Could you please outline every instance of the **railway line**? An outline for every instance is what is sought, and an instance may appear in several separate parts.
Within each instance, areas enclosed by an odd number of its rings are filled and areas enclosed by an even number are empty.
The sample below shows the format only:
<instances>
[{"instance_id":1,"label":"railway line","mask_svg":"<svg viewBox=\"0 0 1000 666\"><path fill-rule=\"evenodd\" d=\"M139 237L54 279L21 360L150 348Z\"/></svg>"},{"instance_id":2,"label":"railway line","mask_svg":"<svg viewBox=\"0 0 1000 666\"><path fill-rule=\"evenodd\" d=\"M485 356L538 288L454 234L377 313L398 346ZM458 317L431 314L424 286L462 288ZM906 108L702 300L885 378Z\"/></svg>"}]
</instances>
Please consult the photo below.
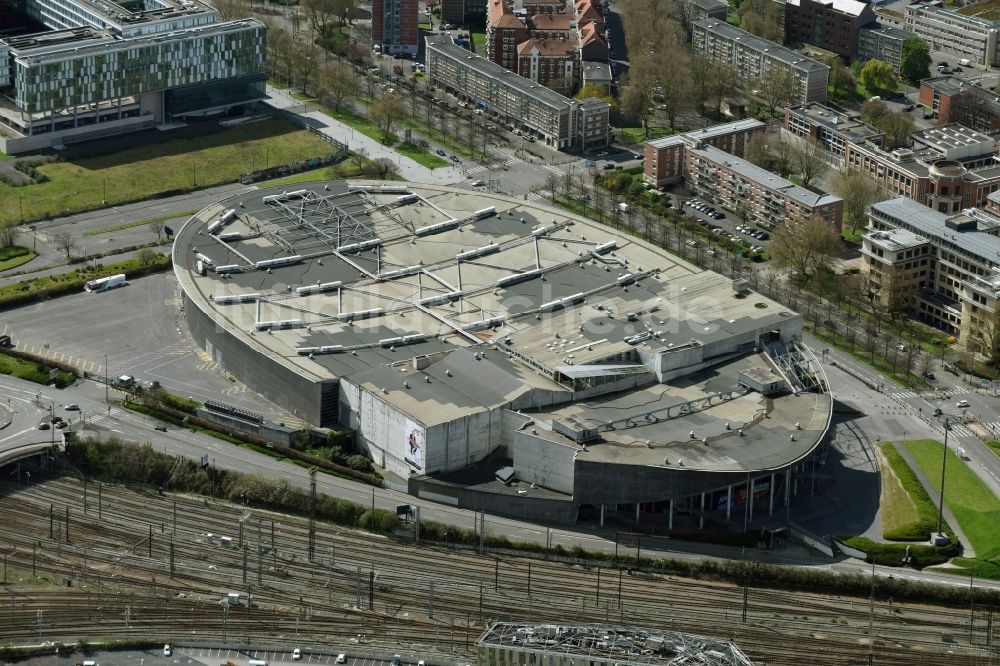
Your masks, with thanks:
<instances>
[{"instance_id":1,"label":"railway line","mask_svg":"<svg viewBox=\"0 0 1000 666\"><path fill-rule=\"evenodd\" d=\"M83 484L61 477L25 489L0 484L0 524L13 526L0 542L12 567L45 575L62 584L68 577L75 587L57 589L8 584L9 600L0 597L0 611L9 609L12 621L0 626L0 644L36 634L39 638L162 635L176 642L220 640L223 635L272 640L299 634L315 644L343 645L346 640L412 644L417 651L467 653L486 621L605 622L675 629L735 640L757 664L846 664L866 661L870 650L878 664L933 663L941 658L957 664L1000 664L988 611L921 605L754 588L751 580L746 592L746 623L742 587L721 583L504 556L481 556L469 551L415 545L318 523L314 562L308 562L308 521L199 497L159 496L104 485L97 501L94 484L88 484L85 514ZM238 592L254 604L223 609L226 592ZM232 537L233 547L219 545L223 534ZM822 646L821 652L809 653L809 645Z\"/></svg>"}]
</instances>

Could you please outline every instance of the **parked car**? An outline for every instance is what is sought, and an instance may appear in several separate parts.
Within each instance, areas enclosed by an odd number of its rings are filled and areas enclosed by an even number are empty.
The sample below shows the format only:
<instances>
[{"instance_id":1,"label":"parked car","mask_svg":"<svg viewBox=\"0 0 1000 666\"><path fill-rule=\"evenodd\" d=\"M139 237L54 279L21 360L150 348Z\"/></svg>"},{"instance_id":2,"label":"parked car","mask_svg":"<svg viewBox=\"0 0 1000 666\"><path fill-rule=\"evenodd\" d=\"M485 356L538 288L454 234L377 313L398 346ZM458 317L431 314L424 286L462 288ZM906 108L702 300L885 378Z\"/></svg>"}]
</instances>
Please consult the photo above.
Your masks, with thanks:
<instances>
[{"instance_id":1,"label":"parked car","mask_svg":"<svg viewBox=\"0 0 1000 666\"><path fill-rule=\"evenodd\" d=\"M445 150L438 148L435 152L438 156L442 156L443 157L447 156L447 154Z\"/></svg>"},{"instance_id":2,"label":"parked car","mask_svg":"<svg viewBox=\"0 0 1000 666\"><path fill-rule=\"evenodd\" d=\"M961 408L968 408L971 404L967 401L969 400L961 399L963 400L959 400L956 404L956 407Z\"/></svg>"},{"instance_id":3,"label":"parked car","mask_svg":"<svg viewBox=\"0 0 1000 666\"><path fill-rule=\"evenodd\" d=\"M38 429L41 430L48 430L52 427L51 426L48 422L43 422L39 424Z\"/></svg>"},{"instance_id":4,"label":"parked car","mask_svg":"<svg viewBox=\"0 0 1000 666\"><path fill-rule=\"evenodd\" d=\"M172 649L170 645L166 643L163 647L163 655L164 657L168 657L172 656Z\"/></svg>"},{"instance_id":5,"label":"parked car","mask_svg":"<svg viewBox=\"0 0 1000 666\"><path fill-rule=\"evenodd\" d=\"M346 654L341 653L337 656L336 660L336 664L345 664L347 660Z\"/></svg>"},{"instance_id":6,"label":"parked car","mask_svg":"<svg viewBox=\"0 0 1000 666\"><path fill-rule=\"evenodd\" d=\"M80 408L78 404L74 403L70 403L66 405L65 404L64 409L67 411L79 411Z\"/></svg>"},{"instance_id":7,"label":"parked car","mask_svg":"<svg viewBox=\"0 0 1000 666\"><path fill-rule=\"evenodd\" d=\"M292 660L294 661L298 661L302 659L302 655L301 650L300 648L295 648L292 653Z\"/></svg>"}]
</instances>

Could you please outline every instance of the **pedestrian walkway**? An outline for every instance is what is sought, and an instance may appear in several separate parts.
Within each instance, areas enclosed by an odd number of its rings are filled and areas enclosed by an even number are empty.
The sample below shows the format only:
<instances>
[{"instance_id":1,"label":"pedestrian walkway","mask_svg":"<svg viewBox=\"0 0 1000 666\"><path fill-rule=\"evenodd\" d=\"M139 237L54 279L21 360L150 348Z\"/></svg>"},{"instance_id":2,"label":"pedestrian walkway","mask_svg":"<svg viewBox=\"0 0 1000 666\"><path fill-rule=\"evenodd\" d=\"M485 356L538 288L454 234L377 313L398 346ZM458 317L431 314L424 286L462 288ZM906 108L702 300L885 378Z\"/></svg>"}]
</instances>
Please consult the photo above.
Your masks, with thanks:
<instances>
[{"instance_id":1,"label":"pedestrian walkway","mask_svg":"<svg viewBox=\"0 0 1000 666\"><path fill-rule=\"evenodd\" d=\"M406 181L436 185L449 185L465 181L461 166L449 166L432 169L422 166L410 158L405 156L324 113L312 104L305 103L292 97L289 90L282 90L268 86L267 91L269 98L266 103L277 109L295 113L301 120L321 133L347 145L352 152L362 152L370 159L386 159L397 165L399 175Z\"/></svg>"},{"instance_id":2,"label":"pedestrian walkway","mask_svg":"<svg viewBox=\"0 0 1000 666\"><path fill-rule=\"evenodd\" d=\"M505 154L503 159L495 163L491 167L483 166L478 164L472 167L468 168L467 173L470 178L483 175L500 172L509 167L525 163L521 159Z\"/></svg>"}]
</instances>

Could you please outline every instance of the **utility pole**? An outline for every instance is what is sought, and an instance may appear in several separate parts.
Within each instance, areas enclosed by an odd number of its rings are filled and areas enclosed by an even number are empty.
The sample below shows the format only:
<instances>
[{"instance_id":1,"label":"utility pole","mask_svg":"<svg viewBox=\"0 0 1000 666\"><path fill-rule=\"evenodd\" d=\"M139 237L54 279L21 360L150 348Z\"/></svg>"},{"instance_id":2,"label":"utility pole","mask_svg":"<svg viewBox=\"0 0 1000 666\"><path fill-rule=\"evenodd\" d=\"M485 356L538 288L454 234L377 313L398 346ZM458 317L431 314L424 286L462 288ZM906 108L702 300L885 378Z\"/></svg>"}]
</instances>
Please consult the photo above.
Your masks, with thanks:
<instances>
[{"instance_id":1,"label":"utility pole","mask_svg":"<svg viewBox=\"0 0 1000 666\"><path fill-rule=\"evenodd\" d=\"M316 469L311 467L309 471L310 479L310 499L309 518L308 541L308 561L313 563L314 559L316 533L315 517L317 504L316 487Z\"/></svg>"},{"instance_id":2,"label":"utility pole","mask_svg":"<svg viewBox=\"0 0 1000 666\"><path fill-rule=\"evenodd\" d=\"M65 508L65 541L68 545L70 542L70 527L69 508L68 504Z\"/></svg>"},{"instance_id":3,"label":"utility pole","mask_svg":"<svg viewBox=\"0 0 1000 666\"><path fill-rule=\"evenodd\" d=\"M152 554L153 532L153 525L151 524L149 525L148 548L148 555L150 558Z\"/></svg>"},{"instance_id":4,"label":"utility pole","mask_svg":"<svg viewBox=\"0 0 1000 666\"><path fill-rule=\"evenodd\" d=\"M109 355L105 354L105 362L104 366L105 374L105 382L106 404L110 405L109 389L108 372L108 356Z\"/></svg>"},{"instance_id":5,"label":"utility pole","mask_svg":"<svg viewBox=\"0 0 1000 666\"><path fill-rule=\"evenodd\" d=\"M948 447L948 440L950 429L950 417L945 415L944 424L944 442L942 459L941 483L939 501L939 508L937 524L937 534L941 534L942 528L942 521L944 501L945 483L945 476Z\"/></svg>"},{"instance_id":6,"label":"utility pole","mask_svg":"<svg viewBox=\"0 0 1000 666\"><path fill-rule=\"evenodd\" d=\"M874 619L875 580L875 564L873 561L872 566L872 573L870 599L869 628L868 626L869 644L869 649L868 662L869 666L873 666L874 662L874 656L873 652L874 648L873 623Z\"/></svg>"},{"instance_id":7,"label":"utility pole","mask_svg":"<svg viewBox=\"0 0 1000 666\"><path fill-rule=\"evenodd\" d=\"M98 484L98 518L100 519L102 516L102 489L103 485L100 481Z\"/></svg>"},{"instance_id":8,"label":"utility pole","mask_svg":"<svg viewBox=\"0 0 1000 666\"><path fill-rule=\"evenodd\" d=\"M174 544L171 542L169 546L170 568L170 578L173 579L175 574L174 555Z\"/></svg>"},{"instance_id":9,"label":"utility pole","mask_svg":"<svg viewBox=\"0 0 1000 666\"><path fill-rule=\"evenodd\" d=\"M247 583L247 546L244 542L242 550L243 557L242 568L242 581L244 584Z\"/></svg>"}]
</instances>

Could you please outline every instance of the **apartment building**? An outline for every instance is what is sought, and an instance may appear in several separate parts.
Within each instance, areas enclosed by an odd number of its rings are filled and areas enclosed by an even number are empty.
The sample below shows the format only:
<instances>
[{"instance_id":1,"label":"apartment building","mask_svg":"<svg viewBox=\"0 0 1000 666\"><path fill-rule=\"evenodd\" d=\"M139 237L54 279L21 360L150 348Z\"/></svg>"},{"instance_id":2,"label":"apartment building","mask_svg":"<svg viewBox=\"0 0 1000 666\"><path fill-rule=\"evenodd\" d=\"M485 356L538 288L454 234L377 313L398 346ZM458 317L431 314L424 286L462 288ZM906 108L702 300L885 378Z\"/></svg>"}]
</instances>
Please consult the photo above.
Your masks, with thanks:
<instances>
[{"instance_id":1,"label":"apartment building","mask_svg":"<svg viewBox=\"0 0 1000 666\"><path fill-rule=\"evenodd\" d=\"M927 238L904 229L893 228L888 230L872 231L864 236L862 244L862 263L864 273L867 277L866 289L877 307L894 314L901 313L917 314L921 294L930 281L932 246Z\"/></svg>"},{"instance_id":2,"label":"apartment building","mask_svg":"<svg viewBox=\"0 0 1000 666\"><path fill-rule=\"evenodd\" d=\"M969 10L975 11L973 6L959 10L944 7L933 0L928 0L921 2L915 2L905 7L905 29L923 38L928 44L931 50L951 54L959 58L966 58L979 65L993 66L998 64L998 30L1000 30L1000 21L988 14L984 17L969 15L962 12Z\"/></svg>"},{"instance_id":3,"label":"apartment building","mask_svg":"<svg viewBox=\"0 0 1000 666\"><path fill-rule=\"evenodd\" d=\"M523 77L567 95L572 95L580 86L581 74L580 61L574 44L568 48L565 40L528 39L518 45L518 61L517 72Z\"/></svg>"},{"instance_id":4,"label":"apartment building","mask_svg":"<svg viewBox=\"0 0 1000 666\"><path fill-rule=\"evenodd\" d=\"M956 214L948 214L924 206L906 197L900 197L871 205L869 212L869 232L863 245L863 264L866 270L886 271L890 266L898 266L905 280L916 281L915 317L959 337L962 344L973 351L977 351L978 328L985 323L987 316L996 313L996 296L1000 282L1000 216L988 210L973 207ZM888 246L898 229L926 240L921 242L910 236L898 236L904 240L893 255L888 255Z\"/></svg>"},{"instance_id":5,"label":"apartment building","mask_svg":"<svg viewBox=\"0 0 1000 666\"><path fill-rule=\"evenodd\" d=\"M461 25L469 23L477 25L484 25L487 5L487 0L441 0L441 18L443 22Z\"/></svg>"},{"instance_id":6,"label":"apartment building","mask_svg":"<svg viewBox=\"0 0 1000 666\"><path fill-rule=\"evenodd\" d=\"M839 233L842 228L843 200L839 197L827 194L818 194L799 186L749 162L710 145L687 148L684 153L686 185L701 196L706 197L739 215L748 222L766 228L776 227L786 220L818 217L834 227Z\"/></svg>"},{"instance_id":7,"label":"apartment building","mask_svg":"<svg viewBox=\"0 0 1000 666\"><path fill-rule=\"evenodd\" d=\"M724 22L713 19L703 19L693 23L692 36L692 48L694 52L706 55L713 60L727 63L733 66L741 79L753 81L760 80L774 70L788 73L796 83L796 93L792 101L798 104L826 101L830 67L775 43L758 37Z\"/></svg>"},{"instance_id":8,"label":"apartment building","mask_svg":"<svg viewBox=\"0 0 1000 666\"><path fill-rule=\"evenodd\" d=\"M860 61L875 59L888 63L892 66L895 74L899 74L902 47L906 40L916 36L914 33L894 27L882 25L878 23L871 23L861 27L858 31L858 37L856 58Z\"/></svg>"},{"instance_id":9,"label":"apartment building","mask_svg":"<svg viewBox=\"0 0 1000 666\"><path fill-rule=\"evenodd\" d=\"M851 114L816 103L785 108L783 131L801 138L809 138L819 142L825 148L828 161L839 167L843 162L848 143L860 145L869 142L877 146L883 146L884 133L860 121L857 114Z\"/></svg>"},{"instance_id":10,"label":"apartment building","mask_svg":"<svg viewBox=\"0 0 1000 666\"><path fill-rule=\"evenodd\" d=\"M218 23L218 11L199 0L162 0L152 10L106 1L92 3L85 0L25 0L24 12L53 31L0 39L0 148L10 155L113 135L145 130L184 119L224 113L265 98L266 27L254 19Z\"/></svg>"},{"instance_id":11,"label":"apartment building","mask_svg":"<svg viewBox=\"0 0 1000 666\"><path fill-rule=\"evenodd\" d=\"M992 135L1000 130L1000 103L993 92L951 76L943 76L925 79L920 82L919 99L920 104L929 109L940 123L948 123L957 122L978 132Z\"/></svg>"},{"instance_id":12,"label":"apartment building","mask_svg":"<svg viewBox=\"0 0 1000 666\"><path fill-rule=\"evenodd\" d=\"M575 148L582 151L607 146L610 105L596 98L574 100L518 75L487 59L471 54L465 49L456 45L448 35L431 35L426 38L426 55L427 75L432 86L443 89L482 108L499 122L519 128L528 135L558 149Z\"/></svg>"},{"instance_id":13,"label":"apartment building","mask_svg":"<svg viewBox=\"0 0 1000 666\"><path fill-rule=\"evenodd\" d=\"M729 5L726 0L686 0L685 7L688 15L686 19L691 22L709 18L723 21L727 20Z\"/></svg>"},{"instance_id":14,"label":"apartment building","mask_svg":"<svg viewBox=\"0 0 1000 666\"><path fill-rule=\"evenodd\" d=\"M687 148L705 145L709 145L732 155L744 157L746 147L753 135L765 133L766 125L757 119L745 119L646 142L644 148L644 178L646 182L659 186L669 183L678 182L685 177L685 152Z\"/></svg>"},{"instance_id":15,"label":"apartment building","mask_svg":"<svg viewBox=\"0 0 1000 666\"><path fill-rule=\"evenodd\" d=\"M412 57L417 55L419 43L418 14L418 0L372 0L372 44L380 46L383 53L394 55L406 55Z\"/></svg>"},{"instance_id":16,"label":"apartment building","mask_svg":"<svg viewBox=\"0 0 1000 666\"><path fill-rule=\"evenodd\" d=\"M858 38L861 27L875 22L875 15L870 4L856 0L784 0L784 13L785 41L792 43L802 42L817 46L852 60L857 57Z\"/></svg>"}]
</instances>

